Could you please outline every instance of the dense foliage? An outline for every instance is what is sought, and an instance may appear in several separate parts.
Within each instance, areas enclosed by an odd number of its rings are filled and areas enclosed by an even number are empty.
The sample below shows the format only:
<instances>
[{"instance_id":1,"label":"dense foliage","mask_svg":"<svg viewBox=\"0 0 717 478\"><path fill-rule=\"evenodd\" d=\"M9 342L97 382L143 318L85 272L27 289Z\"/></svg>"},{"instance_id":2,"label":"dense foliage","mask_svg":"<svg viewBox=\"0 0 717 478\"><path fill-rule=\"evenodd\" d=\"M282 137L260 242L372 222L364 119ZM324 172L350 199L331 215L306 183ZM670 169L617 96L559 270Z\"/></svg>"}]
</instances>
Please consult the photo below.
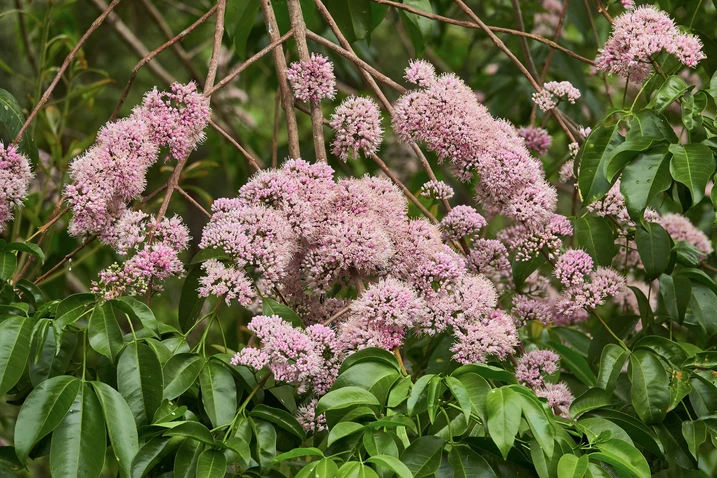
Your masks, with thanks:
<instances>
[{"instance_id":1,"label":"dense foliage","mask_svg":"<svg viewBox=\"0 0 717 478\"><path fill-rule=\"evenodd\" d=\"M17 1L0 9L0 351L0 477L392 477L708 477L717 475L717 261L714 254L717 130L717 12L715 2L702 0L618 1L307 0L127 1L43 1Z\"/></svg>"}]
</instances>

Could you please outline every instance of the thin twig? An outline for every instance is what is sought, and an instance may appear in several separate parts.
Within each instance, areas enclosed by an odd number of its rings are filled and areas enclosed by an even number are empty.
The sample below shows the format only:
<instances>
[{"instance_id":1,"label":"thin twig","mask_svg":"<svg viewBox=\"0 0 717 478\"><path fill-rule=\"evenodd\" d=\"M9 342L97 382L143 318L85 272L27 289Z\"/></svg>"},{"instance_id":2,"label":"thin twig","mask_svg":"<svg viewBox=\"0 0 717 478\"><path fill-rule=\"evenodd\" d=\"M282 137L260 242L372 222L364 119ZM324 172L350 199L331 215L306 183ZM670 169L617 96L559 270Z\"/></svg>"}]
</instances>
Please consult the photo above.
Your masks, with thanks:
<instances>
[{"instance_id":1,"label":"thin twig","mask_svg":"<svg viewBox=\"0 0 717 478\"><path fill-rule=\"evenodd\" d=\"M525 36L520 36L519 40L525 59L527 68L533 78L538 78L538 73ZM517 27L521 31L525 32L525 27L521 10L519 0L511 0L512 2Z\"/></svg>"},{"instance_id":2,"label":"thin twig","mask_svg":"<svg viewBox=\"0 0 717 478\"><path fill-rule=\"evenodd\" d=\"M91 243L96 239L96 236L91 236L71 252L64 256L65 257L48 271L37 278L32 282L37 285L61 267L68 261L70 260L85 247Z\"/></svg>"},{"instance_id":3,"label":"thin twig","mask_svg":"<svg viewBox=\"0 0 717 478\"><path fill-rule=\"evenodd\" d=\"M118 104L110 117L109 122L115 119L128 95L132 85L135 80L139 70L146 64L150 62L154 57L164 50L180 41L196 28L203 23L219 8L216 5L198 20L186 29L144 57L136 64L131 73L127 84Z\"/></svg>"},{"instance_id":4,"label":"thin twig","mask_svg":"<svg viewBox=\"0 0 717 478\"><path fill-rule=\"evenodd\" d=\"M279 92L277 91L275 96L274 113L274 120L272 142L272 160L271 162L272 168L276 168L278 165L278 140L279 118L280 96Z\"/></svg>"},{"instance_id":5,"label":"thin twig","mask_svg":"<svg viewBox=\"0 0 717 478\"><path fill-rule=\"evenodd\" d=\"M43 95L30 114L18 133L13 142L13 146L17 146L39 111L49 99L54 89L57 85L68 67L83 45L89 37L103 22L121 0L114 0L107 8L92 24L65 59L51 83Z\"/></svg>"},{"instance_id":6,"label":"thin twig","mask_svg":"<svg viewBox=\"0 0 717 478\"><path fill-rule=\"evenodd\" d=\"M283 47L272 49L273 59L281 96L281 104L286 116L288 144L289 152L290 157L295 159L301 157L297 120L293 105L294 101L293 93L289 85L287 74L288 67L284 53ZM268 34L273 44L280 40L280 33L273 8L270 0L260 0L261 9L263 14Z\"/></svg>"},{"instance_id":7,"label":"thin twig","mask_svg":"<svg viewBox=\"0 0 717 478\"><path fill-rule=\"evenodd\" d=\"M334 314L330 318L323 322L323 326L327 326L337 319L344 315L351 309L351 305L348 305Z\"/></svg>"},{"instance_id":8,"label":"thin twig","mask_svg":"<svg viewBox=\"0 0 717 478\"><path fill-rule=\"evenodd\" d=\"M214 36L214 42L207 76L204 87L204 92L207 93L213 86L215 81L221 47L222 40L224 32L224 19L226 7L226 0L218 0L217 10L216 25Z\"/></svg>"},{"instance_id":9,"label":"thin twig","mask_svg":"<svg viewBox=\"0 0 717 478\"><path fill-rule=\"evenodd\" d=\"M287 0L287 3L290 21L295 33L295 37L299 58L303 62L308 62L310 59L309 52L306 40L306 33L307 29L304 20L301 5L299 0ZM327 162L327 157L323 132L323 126L322 122L323 116L319 100L312 99L310 102L313 139L316 160L320 162Z\"/></svg>"},{"instance_id":10,"label":"thin twig","mask_svg":"<svg viewBox=\"0 0 717 478\"><path fill-rule=\"evenodd\" d=\"M257 160L230 135L224 130L214 122L211 119L208 123L228 140L244 155L254 172L261 170Z\"/></svg>"},{"instance_id":11,"label":"thin twig","mask_svg":"<svg viewBox=\"0 0 717 478\"><path fill-rule=\"evenodd\" d=\"M183 189L181 187L177 186L176 190L182 195L193 205L198 209L206 216L210 219L212 215L205 209L193 198Z\"/></svg>"}]
</instances>

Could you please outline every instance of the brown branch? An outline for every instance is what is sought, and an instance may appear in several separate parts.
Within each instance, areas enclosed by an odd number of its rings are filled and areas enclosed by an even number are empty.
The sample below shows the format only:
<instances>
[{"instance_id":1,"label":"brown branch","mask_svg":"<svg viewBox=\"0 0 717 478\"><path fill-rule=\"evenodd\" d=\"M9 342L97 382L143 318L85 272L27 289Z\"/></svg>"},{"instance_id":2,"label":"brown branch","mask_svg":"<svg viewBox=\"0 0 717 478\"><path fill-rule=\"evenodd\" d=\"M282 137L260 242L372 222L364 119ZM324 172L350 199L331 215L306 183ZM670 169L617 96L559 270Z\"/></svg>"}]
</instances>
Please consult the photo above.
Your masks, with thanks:
<instances>
[{"instance_id":1,"label":"brown branch","mask_svg":"<svg viewBox=\"0 0 717 478\"><path fill-rule=\"evenodd\" d=\"M226 0L218 0L216 24L215 30L213 47L207 76L204 87L204 92L207 93L212 87L215 81L224 30L224 19L226 7Z\"/></svg>"},{"instance_id":2,"label":"brown branch","mask_svg":"<svg viewBox=\"0 0 717 478\"><path fill-rule=\"evenodd\" d=\"M205 209L181 187L177 186L176 190L182 195L193 205L203 213L206 217L211 218L212 215Z\"/></svg>"},{"instance_id":3,"label":"brown branch","mask_svg":"<svg viewBox=\"0 0 717 478\"><path fill-rule=\"evenodd\" d=\"M17 146L20 141L26 132L29 126L39 111L49 99L54 89L60 80L66 70L83 45L89 37L103 22L121 0L114 0L106 9L92 24L65 59L50 85L32 111L18 133L13 142L13 146Z\"/></svg>"},{"instance_id":4,"label":"brown branch","mask_svg":"<svg viewBox=\"0 0 717 478\"><path fill-rule=\"evenodd\" d=\"M311 40L323 45L338 54L350 60L362 69L366 71L379 81L393 88L401 93L406 93L406 88L405 88L377 70L361 59L352 51L343 48L307 29L306 36Z\"/></svg>"},{"instance_id":5,"label":"brown branch","mask_svg":"<svg viewBox=\"0 0 717 478\"><path fill-rule=\"evenodd\" d=\"M174 34L157 7L149 0L140 0L168 41L175 38L175 34ZM180 43L173 43L172 47L180 61L182 62L190 73L193 79L203 88L204 80L200 75L198 71L192 63L189 55ZM210 10L214 10L218 7L216 5Z\"/></svg>"},{"instance_id":6,"label":"brown branch","mask_svg":"<svg viewBox=\"0 0 717 478\"><path fill-rule=\"evenodd\" d=\"M292 29L282 36L273 41L264 48L255 54L233 70L205 94L206 96L210 96L219 89L222 88L235 79L242 71L268 53L277 50L282 50L277 47L293 36L294 32ZM293 101L293 95L292 97L292 103Z\"/></svg>"},{"instance_id":7,"label":"brown branch","mask_svg":"<svg viewBox=\"0 0 717 478\"><path fill-rule=\"evenodd\" d=\"M228 140L244 155L254 172L261 170L257 160L244 148L230 135L224 130L219 126L211 120L208 123Z\"/></svg>"},{"instance_id":8,"label":"brown branch","mask_svg":"<svg viewBox=\"0 0 717 478\"><path fill-rule=\"evenodd\" d=\"M150 53L145 56L136 64L131 73L127 84L118 104L110 117L109 122L115 119L128 95L132 85L135 80L139 70L146 64L150 62L154 57L167 48L176 44L189 34L196 28L203 23L216 11L218 7L214 6L198 20L186 29Z\"/></svg>"},{"instance_id":9,"label":"brown branch","mask_svg":"<svg viewBox=\"0 0 717 478\"><path fill-rule=\"evenodd\" d=\"M64 256L65 257L48 271L37 278L32 283L37 284L41 282L57 270L69 260L73 257L85 247L91 243L96 240L96 236L91 236L71 252Z\"/></svg>"},{"instance_id":10,"label":"brown branch","mask_svg":"<svg viewBox=\"0 0 717 478\"><path fill-rule=\"evenodd\" d=\"M601 0L596 0L597 9L599 13L603 15L611 25L614 23L613 19L608 12L606 7L604 5Z\"/></svg>"},{"instance_id":11,"label":"brown branch","mask_svg":"<svg viewBox=\"0 0 717 478\"><path fill-rule=\"evenodd\" d=\"M272 49L273 59L281 96L281 102L286 118L289 153L290 157L295 159L301 156L297 121L293 105L294 101L293 93L289 85L287 74L288 67L284 53L283 47ZM272 5L270 0L260 0L260 3L268 34L273 44L280 40L280 33Z\"/></svg>"},{"instance_id":12,"label":"brown branch","mask_svg":"<svg viewBox=\"0 0 717 478\"><path fill-rule=\"evenodd\" d=\"M533 78L538 78L538 73L525 36L520 36L519 39L521 49L525 58L527 68ZM518 29L523 32L526 31L520 6L519 0L511 0Z\"/></svg>"},{"instance_id":13,"label":"brown branch","mask_svg":"<svg viewBox=\"0 0 717 478\"><path fill-rule=\"evenodd\" d=\"M307 28L303 16L301 5L299 0L287 0L289 15L292 27L295 33L295 38L300 60L304 62L308 62L310 58L306 37ZM316 160L320 162L327 162L327 156L324 138L322 121L323 115L320 104L320 100L311 99L310 103L313 140Z\"/></svg>"},{"instance_id":14,"label":"brown branch","mask_svg":"<svg viewBox=\"0 0 717 478\"><path fill-rule=\"evenodd\" d=\"M280 95L278 91L275 96L274 113L274 120L272 142L272 163L271 161L272 168L276 168L278 165L278 141L279 119L279 115Z\"/></svg>"},{"instance_id":15,"label":"brown branch","mask_svg":"<svg viewBox=\"0 0 717 478\"><path fill-rule=\"evenodd\" d=\"M458 20L443 16L424 11L411 6L388 0L370 0L375 3L387 5L413 13L420 16L470 29L482 29L477 23ZM537 35L518 30L493 26L487 26L492 31L498 33L504 33L516 36L528 38L550 46L582 62L594 65L594 61L581 56L547 38Z\"/></svg>"}]
</instances>

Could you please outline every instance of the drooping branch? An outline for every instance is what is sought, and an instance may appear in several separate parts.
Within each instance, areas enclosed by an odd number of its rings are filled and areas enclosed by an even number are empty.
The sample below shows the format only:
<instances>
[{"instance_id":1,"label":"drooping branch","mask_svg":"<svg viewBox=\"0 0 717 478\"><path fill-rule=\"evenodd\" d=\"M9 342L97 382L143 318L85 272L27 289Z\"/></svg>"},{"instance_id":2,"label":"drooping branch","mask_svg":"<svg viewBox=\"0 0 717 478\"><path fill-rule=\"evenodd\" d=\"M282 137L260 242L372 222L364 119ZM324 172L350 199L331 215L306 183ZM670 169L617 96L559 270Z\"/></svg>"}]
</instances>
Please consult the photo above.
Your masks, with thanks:
<instances>
[{"instance_id":1,"label":"drooping branch","mask_svg":"<svg viewBox=\"0 0 717 478\"><path fill-rule=\"evenodd\" d=\"M287 64L283 48L272 48L273 59L281 96L281 103L286 117L289 155L293 158L299 158L301 155L300 150L298 128L294 106L294 97L289 85L287 74ZM261 0L260 3L267 30L272 43L277 43L280 38L280 33L271 2L271 0Z\"/></svg>"},{"instance_id":2,"label":"drooping branch","mask_svg":"<svg viewBox=\"0 0 717 478\"><path fill-rule=\"evenodd\" d=\"M226 0L219 0L217 7L217 15L212 54L204 87L204 93L208 92L213 86L215 81L221 49L221 45L224 32L224 19L226 7Z\"/></svg>"},{"instance_id":3,"label":"drooping branch","mask_svg":"<svg viewBox=\"0 0 717 478\"><path fill-rule=\"evenodd\" d=\"M37 114L49 99L54 89L57 85L68 67L88 38L104 21L114 8L119 4L121 0L113 0L112 2L98 18L94 21L90 27L80 39L65 59L51 83L42 96L40 100L35 106L13 141L13 146L17 146Z\"/></svg>"}]
</instances>

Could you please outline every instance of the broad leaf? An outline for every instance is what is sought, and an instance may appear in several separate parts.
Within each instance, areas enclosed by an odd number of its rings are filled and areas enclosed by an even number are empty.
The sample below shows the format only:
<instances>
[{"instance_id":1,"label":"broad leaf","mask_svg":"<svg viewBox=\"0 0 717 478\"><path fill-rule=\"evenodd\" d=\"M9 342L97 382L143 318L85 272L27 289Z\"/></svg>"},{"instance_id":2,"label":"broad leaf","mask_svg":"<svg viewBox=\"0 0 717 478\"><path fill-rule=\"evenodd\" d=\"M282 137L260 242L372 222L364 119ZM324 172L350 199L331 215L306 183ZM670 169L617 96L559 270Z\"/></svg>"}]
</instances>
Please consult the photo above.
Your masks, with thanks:
<instances>
[{"instance_id":1,"label":"broad leaf","mask_svg":"<svg viewBox=\"0 0 717 478\"><path fill-rule=\"evenodd\" d=\"M598 265L607 266L611 265L615 252L615 241L614 232L607 219L595 216L587 216L574 219L575 237L577 244L587 252L594 260Z\"/></svg>"},{"instance_id":2,"label":"broad leaf","mask_svg":"<svg viewBox=\"0 0 717 478\"><path fill-rule=\"evenodd\" d=\"M89 342L91 347L97 352L105 356L114 364L117 355L124 344L122 332L116 319L114 313L110 304L106 302L104 304L95 306L90 318L88 328Z\"/></svg>"},{"instance_id":3,"label":"broad leaf","mask_svg":"<svg viewBox=\"0 0 717 478\"><path fill-rule=\"evenodd\" d=\"M164 385L163 398L171 400L178 397L192 386L196 380L204 365L204 360L201 356L194 354L186 353L172 356L163 368Z\"/></svg>"},{"instance_id":4,"label":"broad leaf","mask_svg":"<svg viewBox=\"0 0 717 478\"><path fill-rule=\"evenodd\" d=\"M520 396L512 390L505 387L490 390L486 398L486 405L488 418L487 422L489 434L501 453L505 460L512 446L519 429L522 408Z\"/></svg>"},{"instance_id":5,"label":"broad leaf","mask_svg":"<svg viewBox=\"0 0 717 478\"><path fill-rule=\"evenodd\" d=\"M669 235L661 225L654 223L645 223L643 228L637 227L635 233L635 240L640 257L648 279L652 280L660 276L668 267L672 245L671 239Z\"/></svg>"},{"instance_id":6,"label":"broad leaf","mask_svg":"<svg viewBox=\"0 0 717 478\"><path fill-rule=\"evenodd\" d=\"M218 427L224 425L228 425L234 417L237 406L237 392L235 382L230 370L222 363L213 359L207 361L199 375L203 406L213 426Z\"/></svg>"},{"instance_id":7,"label":"broad leaf","mask_svg":"<svg viewBox=\"0 0 717 478\"><path fill-rule=\"evenodd\" d=\"M667 374L662 364L655 354L642 348L631 353L629 361L628 374L632 383L631 394L631 400L637 414L644 423L649 424L660 422L665 418L670 402L669 382Z\"/></svg>"},{"instance_id":8,"label":"broad leaf","mask_svg":"<svg viewBox=\"0 0 717 478\"><path fill-rule=\"evenodd\" d=\"M605 173L605 166L612 150L620 145L625 140L620 134L620 126L617 122L610 125L600 125L592 131L582 148L576 161L580 166L578 178L578 187L583 203L587 205L603 197L611 189L611 184L607 179Z\"/></svg>"},{"instance_id":9,"label":"broad leaf","mask_svg":"<svg viewBox=\"0 0 717 478\"><path fill-rule=\"evenodd\" d=\"M161 404L163 393L163 379L161 366L153 350L147 345L136 342L131 342L120 355L117 366L117 379L118 389L131 410L137 425L150 423L155 412Z\"/></svg>"},{"instance_id":10,"label":"broad leaf","mask_svg":"<svg viewBox=\"0 0 717 478\"><path fill-rule=\"evenodd\" d=\"M690 191L692 199L692 205L697 204L704 196L706 186L715 170L715 161L712 151L706 146L700 143L689 143L691 144L681 145L676 144L670 145L669 150L673 155L670 165L670 172L675 181L684 184Z\"/></svg>"},{"instance_id":11,"label":"broad leaf","mask_svg":"<svg viewBox=\"0 0 717 478\"><path fill-rule=\"evenodd\" d=\"M124 398L113 388L101 381L91 382L101 405L109 437L114 453L117 458L120 467L128 477L131 472L132 462L139 448L137 431L132 413Z\"/></svg>"},{"instance_id":12,"label":"broad leaf","mask_svg":"<svg viewBox=\"0 0 717 478\"><path fill-rule=\"evenodd\" d=\"M669 171L670 160L667 145L661 145L647 151L637 154L634 160L625 167L621 180L620 189L625 198L626 207L631 218L636 221L640 221L648 204L661 192L668 190L672 183L672 178Z\"/></svg>"},{"instance_id":13,"label":"broad leaf","mask_svg":"<svg viewBox=\"0 0 717 478\"><path fill-rule=\"evenodd\" d=\"M13 316L0 322L0 396L5 395L20 379L25 369L30 352L30 346L31 336L34 324L32 319L25 317Z\"/></svg>"}]
</instances>

